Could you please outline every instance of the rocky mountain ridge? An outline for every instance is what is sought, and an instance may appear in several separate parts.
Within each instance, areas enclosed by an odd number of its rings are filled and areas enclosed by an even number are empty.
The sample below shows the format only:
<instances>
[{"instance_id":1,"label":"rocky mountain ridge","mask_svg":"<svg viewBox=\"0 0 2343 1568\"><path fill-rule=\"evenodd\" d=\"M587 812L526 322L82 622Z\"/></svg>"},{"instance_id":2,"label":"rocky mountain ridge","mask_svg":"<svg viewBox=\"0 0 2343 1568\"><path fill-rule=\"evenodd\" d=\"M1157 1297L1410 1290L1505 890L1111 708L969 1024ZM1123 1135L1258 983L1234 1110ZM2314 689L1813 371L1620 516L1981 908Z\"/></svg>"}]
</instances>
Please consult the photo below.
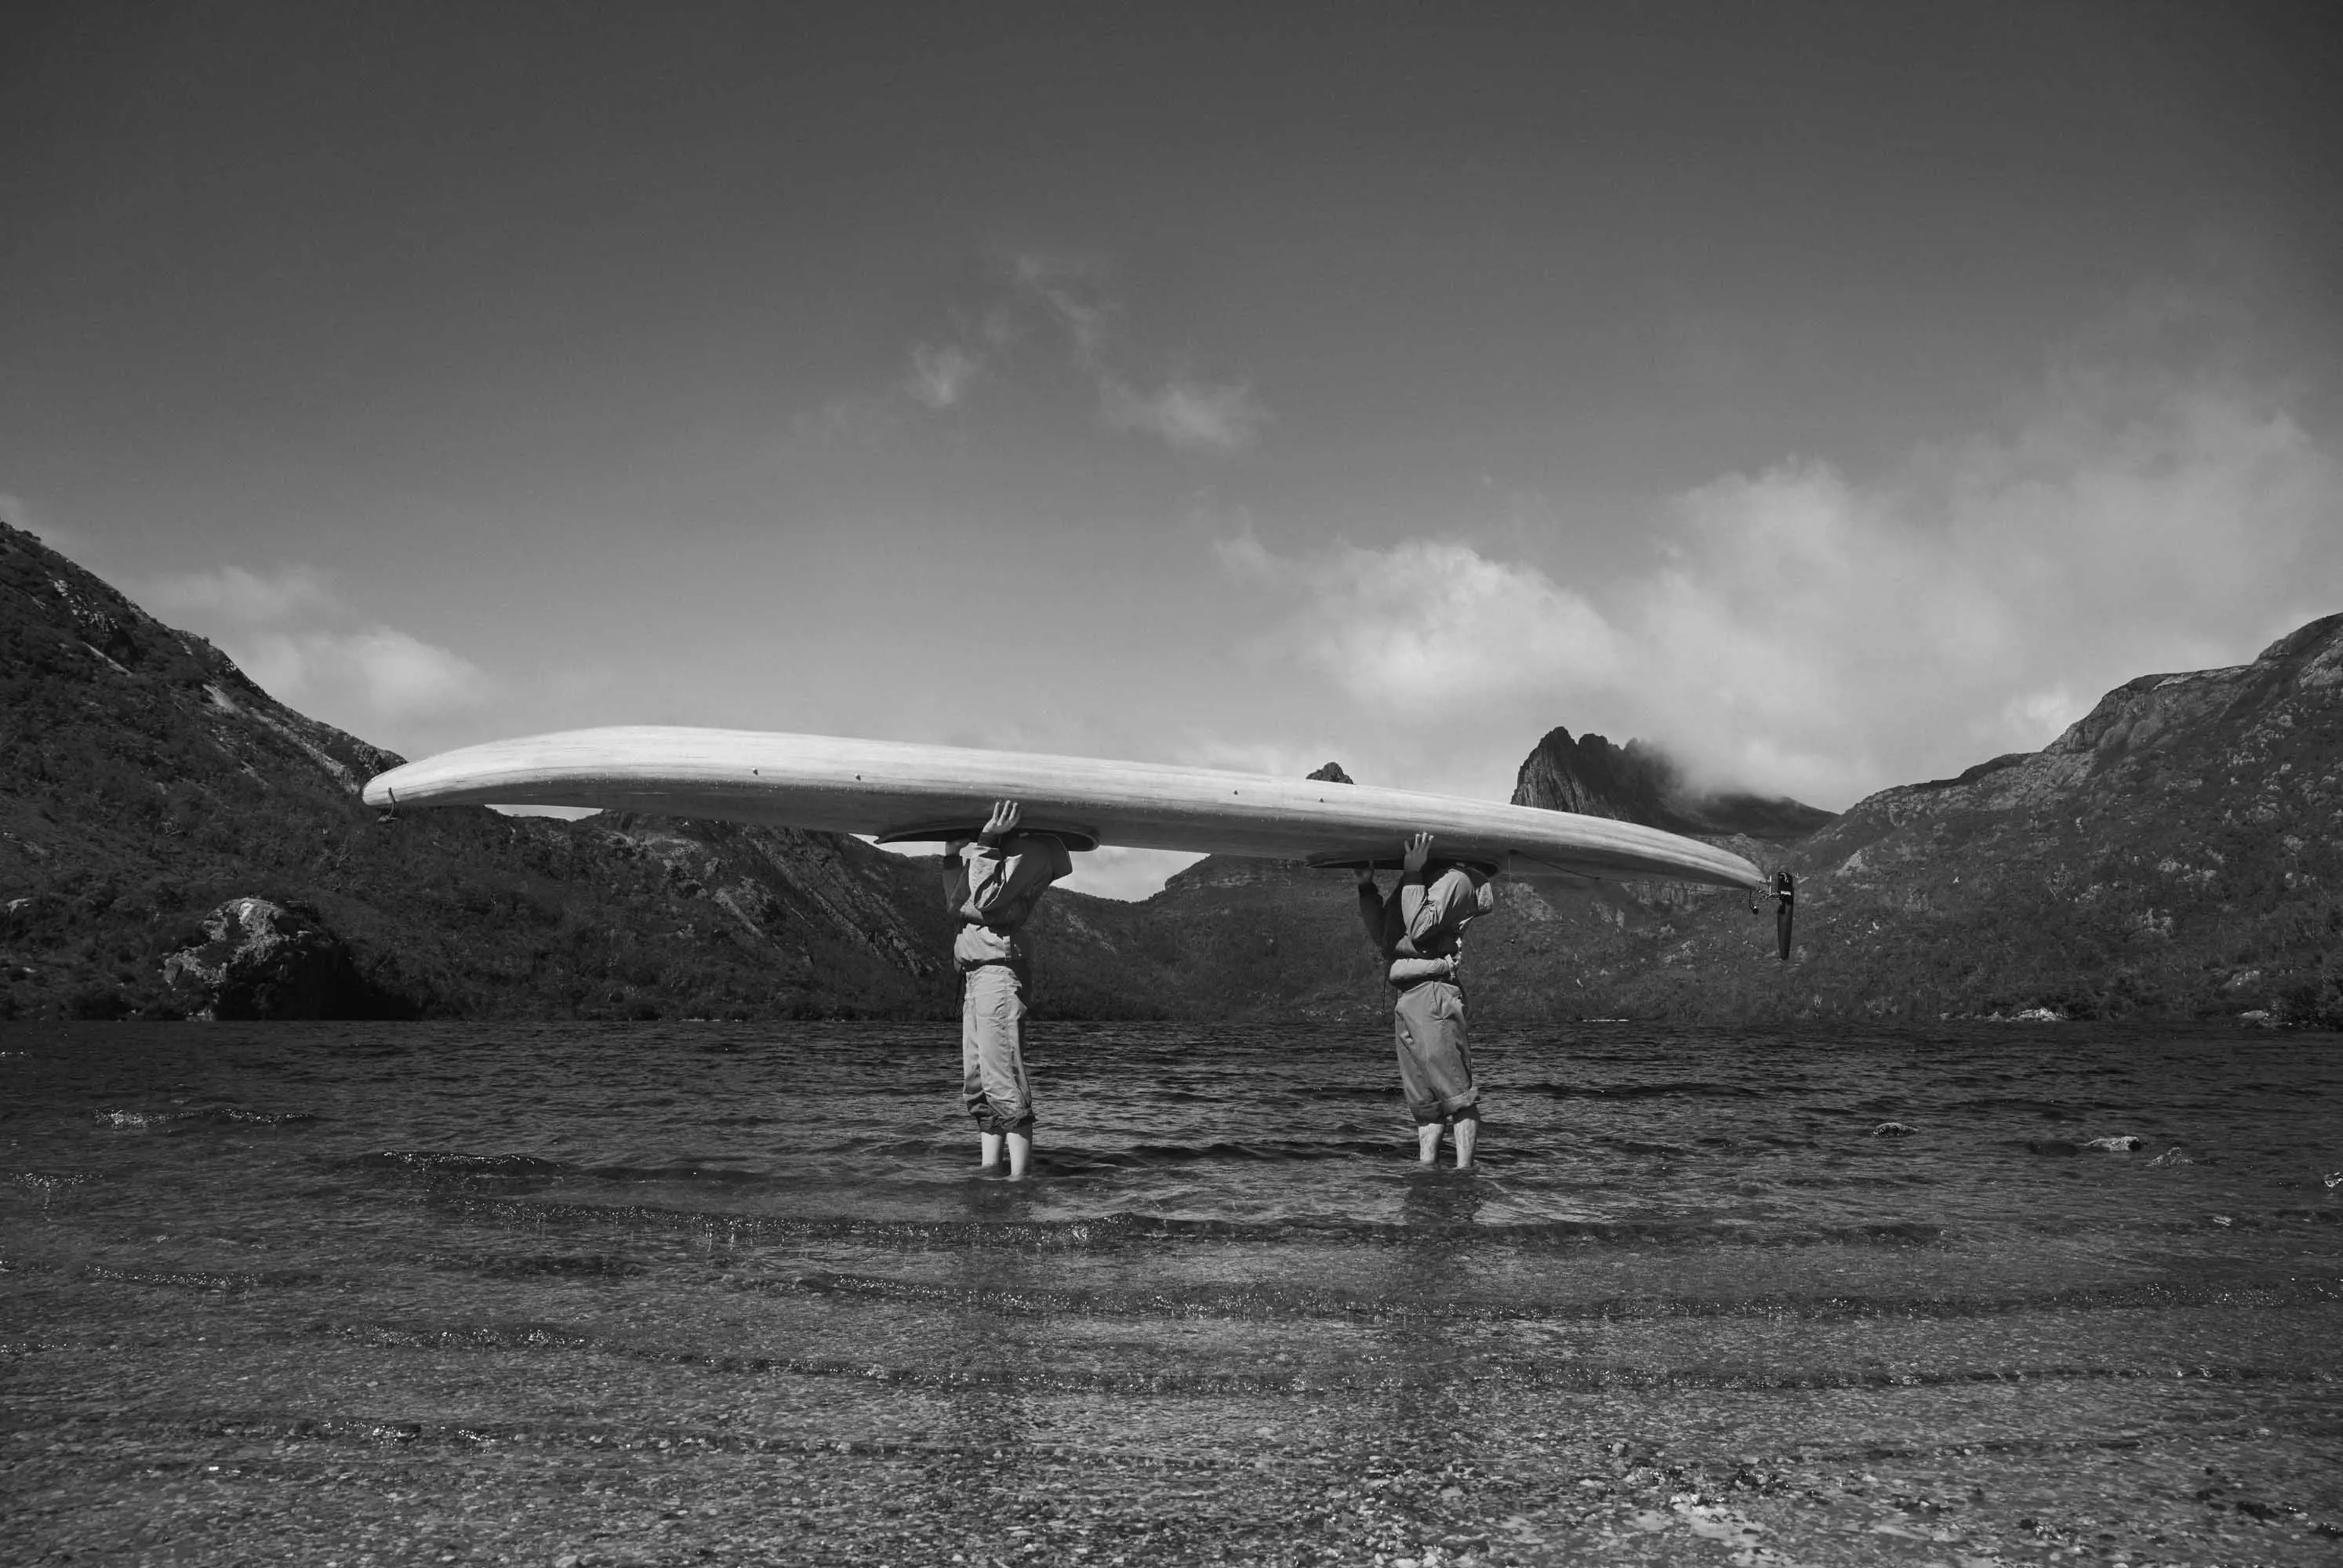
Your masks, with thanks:
<instances>
[{"instance_id":1,"label":"rocky mountain ridge","mask_svg":"<svg viewBox=\"0 0 2343 1568\"><path fill-rule=\"evenodd\" d=\"M169 628L29 535L0 523L0 1016L175 1016L214 1010L237 973L248 996L332 995L317 1006L421 1017L948 1016L956 1009L936 867L836 836L609 814L573 823L460 809L379 817L357 801L357 785L397 758L277 703L206 642ZM2044 1010L2055 1016L2265 1016L2274 1020L2343 1021L2343 616L2304 626L2245 666L2130 680L2043 751L1995 758L1955 778L1882 790L1835 818L1793 800L1697 793L1655 749L1551 730L1523 760L1514 798L1690 832L1802 878L1797 950L1785 966L1745 896L1665 883L1595 884L1580 890L1501 885L1501 910L1472 932L1468 974L1479 1017L1517 1022L1594 1016L1913 1018ZM1059 1016L1379 1018L1387 1001L1355 919L1348 873L1213 857L1139 905L1055 892L1037 915L1040 1011ZM325 987L251 982L225 910L245 899L266 903L268 941L346 954L351 975Z\"/></svg>"},{"instance_id":2,"label":"rocky mountain ridge","mask_svg":"<svg viewBox=\"0 0 2343 1568\"><path fill-rule=\"evenodd\" d=\"M2343 614L2318 619L2280 638L2247 665L2139 677L2117 688L2041 752L1999 756L1953 779L1881 790L1795 848L1793 859L1848 924L1858 928L1853 950L1871 949L1907 991L1940 990L1977 1011L1985 1002L1966 973L1980 970L2001 976L1996 1010L2026 995L2085 1013L2264 1011L2275 1018L2330 1019L2343 1012L2338 955L2343 949ZM1894 1008L1884 987L1863 1001L1873 1011Z\"/></svg>"},{"instance_id":3,"label":"rocky mountain ridge","mask_svg":"<svg viewBox=\"0 0 2343 1568\"><path fill-rule=\"evenodd\" d=\"M0 522L0 1016L165 1017L215 1010L238 963L220 916L233 902L256 899L287 912L282 928L344 943L363 984L264 984L255 996L305 994L326 1010L406 1016L944 1016L957 1010L936 870L841 837L609 814L573 823L463 809L380 818L357 799L362 781L401 759L277 703L208 642L169 628L32 536ZM1066 1010L1105 1015L1152 1010L1146 985L1121 979L1119 907L1065 894L1051 919L1069 926L1059 945L1081 962L1051 967L1051 990Z\"/></svg>"},{"instance_id":4,"label":"rocky mountain ridge","mask_svg":"<svg viewBox=\"0 0 2343 1568\"><path fill-rule=\"evenodd\" d=\"M1693 788L1681 766L1661 749L1635 739L1620 749L1597 733L1574 739L1568 729L1556 727L1541 739L1519 769L1511 803L1630 821L1708 839L1740 838L1765 843L1792 842L1817 830L1832 820L1835 814L1785 797L1765 797L1745 792L1708 792Z\"/></svg>"}]
</instances>

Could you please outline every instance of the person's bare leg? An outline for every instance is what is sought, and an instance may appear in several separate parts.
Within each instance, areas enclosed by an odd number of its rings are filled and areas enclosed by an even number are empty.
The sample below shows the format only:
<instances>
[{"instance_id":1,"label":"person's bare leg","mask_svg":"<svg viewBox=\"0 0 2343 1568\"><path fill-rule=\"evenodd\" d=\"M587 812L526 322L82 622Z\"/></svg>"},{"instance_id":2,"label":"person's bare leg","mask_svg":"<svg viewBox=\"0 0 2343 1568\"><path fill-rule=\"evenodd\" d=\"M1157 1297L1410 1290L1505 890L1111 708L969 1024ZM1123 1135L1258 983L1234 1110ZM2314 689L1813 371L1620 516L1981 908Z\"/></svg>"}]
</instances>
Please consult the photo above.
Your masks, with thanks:
<instances>
[{"instance_id":1,"label":"person's bare leg","mask_svg":"<svg viewBox=\"0 0 2343 1568\"><path fill-rule=\"evenodd\" d=\"M1026 1175L1031 1150L1031 1138L1030 1134L1011 1131L1006 1135L1009 1159L1009 1175L1011 1180L1021 1180Z\"/></svg>"},{"instance_id":2,"label":"person's bare leg","mask_svg":"<svg viewBox=\"0 0 2343 1568\"><path fill-rule=\"evenodd\" d=\"M980 1133L980 1171L990 1171L999 1169L1001 1157L1002 1135L997 1132L984 1131Z\"/></svg>"},{"instance_id":3,"label":"person's bare leg","mask_svg":"<svg viewBox=\"0 0 2343 1568\"><path fill-rule=\"evenodd\" d=\"M1439 1144L1443 1129L1442 1124L1436 1121L1419 1125L1418 1130L1420 1162L1428 1165L1436 1163Z\"/></svg>"},{"instance_id":4,"label":"person's bare leg","mask_svg":"<svg viewBox=\"0 0 2343 1568\"><path fill-rule=\"evenodd\" d=\"M1457 1116L1453 1122L1455 1151L1455 1167L1460 1170L1470 1168L1473 1164L1477 1134L1478 1120L1476 1116L1466 1114Z\"/></svg>"}]
</instances>

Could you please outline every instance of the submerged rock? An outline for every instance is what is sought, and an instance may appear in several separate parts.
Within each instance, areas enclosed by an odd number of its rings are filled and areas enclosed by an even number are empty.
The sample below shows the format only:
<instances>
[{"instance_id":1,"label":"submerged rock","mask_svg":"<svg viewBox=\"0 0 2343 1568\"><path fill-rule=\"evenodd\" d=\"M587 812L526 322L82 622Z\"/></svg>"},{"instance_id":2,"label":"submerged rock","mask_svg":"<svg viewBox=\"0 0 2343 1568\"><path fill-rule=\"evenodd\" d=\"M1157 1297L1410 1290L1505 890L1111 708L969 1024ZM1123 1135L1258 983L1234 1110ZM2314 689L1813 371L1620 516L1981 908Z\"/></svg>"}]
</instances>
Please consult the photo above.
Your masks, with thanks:
<instances>
[{"instance_id":1,"label":"submerged rock","mask_svg":"<svg viewBox=\"0 0 2343 1568\"><path fill-rule=\"evenodd\" d=\"M381 1017L392 1011L360 974L346 943L311 910L247 896L219 906L205 920L206 941L171 953L163 963L164 979L187 1001L188 1017L206 1020L303 1020Z\"/></svg>"},{"instance_id":2,"label":"submerged rock","mask_svg":"<svg viewBox=\"0 0 2343 1568\"><path fill-rule=\"evenodd\" d=\"M1893 1121L1881 1122L1873 1129L1870 1135L1875 1138L1906 1137L1914 1135L1917 1130L1907 1124Z\"/></svg>"}]
</instances>

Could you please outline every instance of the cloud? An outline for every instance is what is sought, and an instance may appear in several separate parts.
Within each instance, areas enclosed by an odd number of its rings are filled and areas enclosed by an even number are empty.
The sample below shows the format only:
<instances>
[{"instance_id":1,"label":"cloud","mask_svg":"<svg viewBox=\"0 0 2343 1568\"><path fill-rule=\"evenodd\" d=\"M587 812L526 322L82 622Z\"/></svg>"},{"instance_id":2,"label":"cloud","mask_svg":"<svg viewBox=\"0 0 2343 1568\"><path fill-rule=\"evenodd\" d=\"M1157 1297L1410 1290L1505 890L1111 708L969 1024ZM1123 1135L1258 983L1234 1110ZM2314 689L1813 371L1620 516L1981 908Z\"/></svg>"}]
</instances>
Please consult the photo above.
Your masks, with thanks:
<instances>
[{"instance_id":1,"label":"cloud","mask_svg":"<svg viewBox=\"0 0 2343 1568\"><path fill-rule=\"evenodd\" d=\"M1101 377L1101 416L1111 427L1153 435L1179 449L1228 453L1250 446L1269 417L1245 384L1215 386L1176 377L1151 393L1142 393L1112 377Z\"/></svg>"},{"instance_id":2,"label":"cloud","mask_svg":"<svg viewBox=\"0 0 2343 1568\"><path fill-rule=\"evenodd\" d=\"M304 615L340 615L344 611L320 572L296 565L266 577L233 566L207 572L169 576L153 582L144 592L149 609L162 615L210 615L239 622L269 623Z\"/></svg>"},{"instance_id":3,"label":"cloud","mask_svg":"<svg viewBox=\"0 0 2343 1568\"><path fill-rule=\"evenodd\" d=\"M938 347L915 345L911 356L912 364L907 387L912 397L928 407L940 411L959 404L981 368L980 361L973 352L955 343Z\"/></svg>"},{"instance_id":4,"label":"cloud","mask_svg":"<svg viewBox=\"0 0 2343 1568\"><path fill-rule=\"evenodd\" d=\"M485 695L486 676L476 665L454 653L392 628L377 627L337 638L312 639L313 658L339 660L338 677L359 683L375 709L393 718L419 717L477 705Z\"/></svg>"},{"instance_id":5,"label":"cloud","mask_svg":"<svg viewBox=\"0 0 2343 1568\"><path fill-rule=\"evenodd\" d=\"M2006 432L1928 447L1867 478L1809 459L1722 477L1672 498L1663 509L1653 565L1599 583L1557 584L1533 563L1495 559L1464 542L1423 538L1281 558L1248 534L1217 546L1224 568L1289 599L1279 638L1363 708L1431 722L1467 713L1515 755L1545 726L1597 724L1665 742L1712 781L1782 790L1835 806L1885 785L1946 775L2001 751L2040 748L2111 687L2137 674L2238 662L2298 623L2343 607L2343 467L2271 392L2225 376L2066 368L2016 407Z\"/></svg>"},{"instance_id":6,"label":"cloud","mask_svg":"<svg viewBox=\"0 0 2343 1568\"><path fill-rule=\"evenodd\" d=\"M1040 306L1069 337L1078 362L1093 368L1120 309L1106 292L1107 266L1097 257L1071 253L1029 250L1010 257L1007 271L1017 291Z\"/></svg>"},{"instance_id":7,"label":"cloud","mask_svg":"<svg viewBox=\"0 0 2343 1568\"><path fill-rule=\"evenodd\" d=\"M798 411L788 423L790 439L832 447L871 447L881 444L910 415L898 393L885 395L845 394L831 397L816 407Z\"/></svg>"},{"instance_id":8,"label":"cloud","mask_svg":"<svg viewBox=\"0 0 2343 1568\"><path fill-rule=\"evenodd\" d=\"M972 325L964 325L954 339L938 345L918 344L911 350L911 367L904 387L914 400L937 412L952 407L963 401L975 383L985 375L991 361L1011 348L1021 335L1013 316L1004 306L996 305L984 311Z\"/></svg>"},{"instance_id":9,"label":"cloud","mask_svg":"<svg viewBox=\"0 0 2343 1568\"><path fill-rule=\"evenodd\" d=\"M1108 428L1155 437L1179 451L1226 455L1250 447L1271 417L1248 382L1212 382L1175 371L1151 388L1120 367L1114 337L1122 310L1110 290L1110 270L1101 258L1075 253L1034 249L1010 254L998 260L996 286L1007 293L941 342L916 342L910 350L910 367L894 397L939 413L961 406L980 381L1002 372L1017 345L1034 335L1061 342L1073 367L1095 389L1097 417Z\"/></svg>"},{"instance_id":10,"label":"cloud","mask_svg":"<svg viewBox=\"0 0 2343 1568\"><path fill-rule=\"evenodd\" d=\"M493 685L484 671L462 656L393 627L368 623L340 599L325 573L293 564L267 574L233 566L159 578L140 587L139 598L166 620L180 620L210 637L261 687L287 704L365 735L373 726L429 720L477 707L489 697Z\"/></svg>"},{"instance_id":11,"label":"cloud","mask_svg":"<svg viewBox=\"0 0 2343 1568\"><path fill-rule=\"evenodd\" d=\"M1215 545L1223 566L1234 575L1299 593L1303 605L1285 633L1285 643L1361 705L1385 713L1417 717L1485 709L1614 676L1621 654L1619 634L1584 598L1555 585L1535 568L1491 560L1463 542L1411 538L1385 550L1343 545L1303 560L1273 557L1251 533Z\"/></svg>"}]
</instances>

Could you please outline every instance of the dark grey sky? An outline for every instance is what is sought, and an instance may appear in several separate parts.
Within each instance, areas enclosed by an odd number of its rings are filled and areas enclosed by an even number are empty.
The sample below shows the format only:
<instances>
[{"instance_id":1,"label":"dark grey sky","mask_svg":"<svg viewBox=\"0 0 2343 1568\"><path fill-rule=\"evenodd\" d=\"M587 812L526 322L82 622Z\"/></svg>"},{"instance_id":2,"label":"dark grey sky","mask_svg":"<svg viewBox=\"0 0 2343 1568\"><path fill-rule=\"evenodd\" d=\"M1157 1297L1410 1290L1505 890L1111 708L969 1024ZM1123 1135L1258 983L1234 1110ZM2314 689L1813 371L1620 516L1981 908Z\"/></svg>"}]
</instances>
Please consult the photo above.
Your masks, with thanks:
<instances>
[{"instance_id":1,"label":"dark grey sky","mask_svg":"<svg viewBox=\"0 0 2343 1568\"><path fill-rule=\"evenodd\" d=\"M716 721L1285 767L1336 756L1390 782L1495 792L1547 724L1664 737L1718 769L1825 800L2041 739L2138 668L2245 657L2287 619L2336 608L2343 236L2330 7L2127 5L1548 7L54 6L0 25L0 483L19 516L236 651L292 701L405 749L604 719ZM970 701L960 682L975 653L1008 700Z\"/></svg>"}]
</instances>

